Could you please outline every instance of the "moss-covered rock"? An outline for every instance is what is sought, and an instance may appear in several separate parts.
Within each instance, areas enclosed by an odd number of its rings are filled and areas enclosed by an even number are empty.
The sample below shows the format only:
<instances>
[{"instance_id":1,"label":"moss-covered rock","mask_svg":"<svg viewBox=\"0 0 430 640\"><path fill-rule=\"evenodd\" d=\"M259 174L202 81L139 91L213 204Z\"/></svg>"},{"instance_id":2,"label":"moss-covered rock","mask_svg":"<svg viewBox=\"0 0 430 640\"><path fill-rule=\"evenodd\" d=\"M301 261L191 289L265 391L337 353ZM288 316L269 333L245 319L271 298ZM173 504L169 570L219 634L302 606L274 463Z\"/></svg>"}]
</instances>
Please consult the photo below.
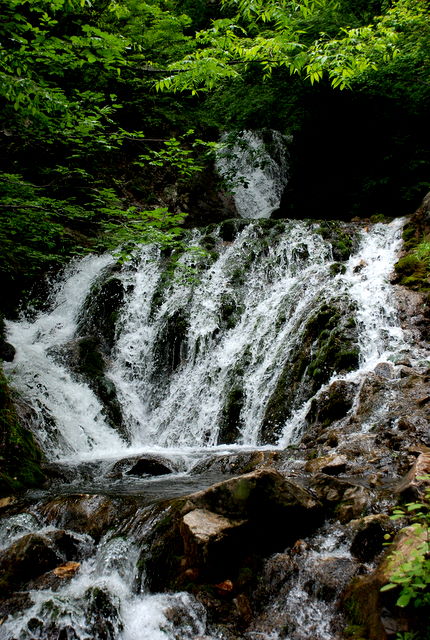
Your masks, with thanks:
<instances>
[{"instance_id":1,"label":"moss-covered rock","mask_svg":"<svg viewBox=\"0 0 430 640\"><path fill-rule=\"evenodd\" d=\"M105 270L95 283L86 299L78 324L77 336L82 337L90 336L97 338L104 352L109 354L113 346L116 334L119 311L125 295L123 284L115 274L118 267L114 265Z\"/></svg>"},{"instance_id":2,"label":"moss-covered rock","mask_svg":"<svg viewBox=\"0 0 430 640\"><path fill-rule=\"evenodd\" d=\"M155 343L153 355L153 359L155 366L153 377L162 384L165 383L168 376L178 368L186 356L187 350L187 338L189 326L185 309L179 309L165 319L165 321L160 330Z\"/></svg>"},{"instance_id":3,"label":"moss-covered rock","mask_svg":"<svg viewBox=\"0 0 430 640\"><path fill-rule=\"evenodd\" d=\"M274 550L290 545L299 537L314 529L321 521L320 503L307 490L273 470L262 469L248 474L226 480L183 499L173 501L161 514L141 555L140 566L145 572L148 586L153 592L181 588L193 591L200 590L209 583L215 588L218 581L229 579L235 584L244 578L245 570L257 565L260 559Z\"/></svg>"},{"instance_id":4,"label":"moss-covered rock","mask_svg":"<svg viewBox=\"0 0 430 640\"><path fill-rule=\"evenodd\" d=\"M359 353L357 343L357 329L350 303L343 299L336 299L322 303L317 311L308 319L300 341L284 366L274 391L267 405L262 424L261 438L264 444L272 444L276 443L283 425L295 409L314 395L321 386L326 383L334 373L345 373L358 367Z\"/></svg>"},{"instance_id":5,"label":"moss-covered rock","mask_svg":"<svg viewBox=\"0 0 430 640\"><path fill-rule=\"evenodd\" d=\"M354 229L350 226L340 221L330 220L325 220L320 222L317 231L322 237L330 242L332 246L333 259L339 262L346 261L357 246L357 236Z\"/></svg>"},{"instance_id":6,"label":"moss-covered rock","mask_svg":"<svg viewBox=\"0 0 430 640\"><path fill-rule=\"evenodd\" d=\"M243 407L244 399L244 393L242 387L236 385L228 391L220 419L219 424L218 444L232 444L237 442L240 432L240 428L242 424L241 419L241 411Z\"/></svg>"},{"instance_id":7,"label":"moss-covered rock","mask_svg":"<svg viewBox=\"0 0 430 640\"><path fill-rule=\"evenodd\" d=\"M102 403L104 416L111 426L127 437L123 422L123 418L120 404L118 400L115 385L105 374L107 362L107 356L105 346L97 333L78 338L61 347L55 347L50 350L50 356L62 363L66 363L68 368L75 376L84 380L96 395Z\"/></svg>"},{"instance_id":8,"label":"moss-covered rock","mask_svg":"<svg viewBox=\"0 0 430 640\"><path fill-rule=\"evenodd\" d=\"M23 424L19 416L9 387L3 373L0 368L0 497L10 493L30 487L39 486L46 480L41 466L43 456L32 434Z\"/></svg>"},{"instance_id":9,"label":"moss-covered rock","mask_svg":"<svg viewBox=\"0 0 430 640\"><path fill-rule=\"evenodd\" d=\"M408 287L414 290L426 293L430 292L430 192L424 199L420 207L411 217L409 221L405 226L403 232L404 250L403 254L395 265L395 282Z\"/></svg>"}]
</instances>

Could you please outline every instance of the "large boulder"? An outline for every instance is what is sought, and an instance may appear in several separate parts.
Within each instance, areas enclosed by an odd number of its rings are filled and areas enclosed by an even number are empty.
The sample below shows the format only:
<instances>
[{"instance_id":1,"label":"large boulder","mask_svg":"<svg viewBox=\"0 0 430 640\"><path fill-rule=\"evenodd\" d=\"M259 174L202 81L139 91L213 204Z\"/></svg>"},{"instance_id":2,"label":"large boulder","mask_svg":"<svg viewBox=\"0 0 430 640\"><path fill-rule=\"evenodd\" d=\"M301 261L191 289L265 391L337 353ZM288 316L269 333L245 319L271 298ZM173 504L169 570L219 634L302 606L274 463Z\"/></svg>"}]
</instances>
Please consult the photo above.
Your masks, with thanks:
<instances>
[{"instance_id":1,"label":"large boulder","mask_svg":"<svg viewBox=\"0 0 430 640\"><path fill-rule=\"evenodd\" d=\"M6 594L21 588L33 579L63 563L63 556L47 536L36 534L27 534L21 538L8 548L0 553L0 582L1 590Z\"/></svg>"},{"instance_id":2,"label":"large boulder","mask_svg":"<svg viewBox=\"0 0 430 640\"><path fill-rule=\"evenodd\" d=\"M227 579L236 580L242 566L255 565L256 559L292 544L300 537L306 535L316 528L322 519L321 504L309 491L273 470L261 469L253 472L226 480L182 499L174 501L160 517L158 525L153 528L153 536L148 548L142 554L140 564L145 571L150 588L154 590L165 590L197 582L221 582Z\"/></svg>"}]
</instances>

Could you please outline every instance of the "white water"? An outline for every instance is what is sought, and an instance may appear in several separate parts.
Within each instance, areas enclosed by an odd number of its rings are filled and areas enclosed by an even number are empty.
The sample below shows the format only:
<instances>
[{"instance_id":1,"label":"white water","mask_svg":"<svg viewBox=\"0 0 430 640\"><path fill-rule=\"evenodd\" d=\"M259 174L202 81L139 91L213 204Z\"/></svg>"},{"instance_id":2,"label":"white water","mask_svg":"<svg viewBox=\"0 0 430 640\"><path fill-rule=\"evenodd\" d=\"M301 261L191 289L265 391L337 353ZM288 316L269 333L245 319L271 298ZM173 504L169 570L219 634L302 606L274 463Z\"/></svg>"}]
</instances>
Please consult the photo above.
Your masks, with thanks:
<instances>
[{"instance_id":1,"label":"white water","mask_svg":"<svg viewBox=\"0 0 430 640\"><path fill-rule=\"evenodd\" d=\"M86 383L75 379L64 364L58 363L54 350L67 344L75 336L79 311L94 282L106 267L114 262L111 256L105 255L100 257L87 257L75 263L65 272L62 284L54 293L50 311L40 313L36 319L8 323L8 334L17 351L14 361L4 369L13 379L13 384L23 398L36 412L35 426L36 436L45 452L53 457L74 452L85 453L89 452L100 453L120 448L123 442L116 432L108 427L103 415L103 409L99 401Z\"/></svg>"},{"instance_id":2,"label":"white water","mask_svg":"<svg viewBox=\"0 0 430 640\"><path fill-rule=\"evenodd\" d=\"M22 640L49 637L72 638L76 640L86 640L90 637L115 638L119 640L167 640L177 638L184 640L193 640L204 634L206 626L206 611L189 593L164 594L160 595L136 594L133 589L136 576L136 567L139 551L130 539L106 536L99 544L95 555L82 563L76 576L58 591L48 589L31 591L32 606L24 612L8 617L7 621L0 629L0 639L18 638Z\"/></svg>"},{"instance_id":3,"label":"white water","mask_svg":"<svg viewBox=\"0 0 430 640\"><path fill-rule=\"evenodd\" d=\"M220 257L210 266L202 269L199 279L190 283L173 281L159 290L158 306L151 304L164 268L154 248L143 248L141 257L123 268L121 278L128 294L118 322L117 338L108 373L116 387L130 441L128 445L105 421L99 400L84 382L73 377L51 353L74 338L80 308L94 281L112 261L108 256L86 258L65 275L64 286L56 293L52 311L40 314L34 322L25 321L8 324L10 341L18 347L15 361L7 367L19 391L38 413L37 436L50 456L117 457L144 448L192 448L213 447L218 445L226 400L233 387L241 390L242 402L235 440L241 446L258 446L262 422L268 402L276 387L280 373L301 341L303 328L310 315L324 302L346 297L357 305L356 318L359 326L360 370L348 376L358 376L407 346L397 320L392 291L388 281L399 247L402 219L387 225L379 224L363 232L359 249L349 260L345 274L333 276L329 270L333 262L330 244L301 221L282 223L282 232L271 236L255 223L248 224L233 243L225 243L214 233ZM184 328L176 365L159 370L160 349L166 348L164 333L169 322L180 315ZM284 428L279 442L286 445L303 423L306 406L301 410L299 406ZM224 317L226 304L235 318Z\"/></svg>"},{"instance_id":4,"label":"white water","mask_svg":"<svg viewBox=\"0 0 430 640\"><path fill-rule=\"evenodd\" d=\"M330 271L333 260L330 244L303 222L280 222L277 235L251 222L231 244L223 241L218 231L211 234L220 257L209 266L200 265L199 279L192 283L174 281L160 288L165 266L156 249L147 247L123 268L120 277L128 294L119 314L116 339L106 373L117 389L129 442L125 441L105 420L101 403L83 379L73 376L59 355L76 338L80 313L93 284L114 261L110 256L89 257L71 266L53 293L51 309L30 320L8 323L9 339L17 349L16 359L5 367L22 399L34 409L33 428L49 459L116 459L142 450L163 452L182 474L175 474L172 482L179 482L185 471L208 455L258 447L261 423L280 374L301 341L307 318L324 303L344 297L357 304L356 319L359 326L360 370L346 376L352 380L408 345L399 327L388 279L400 244L401 219L389 225L377 225L363 232L360 247L348 262L345 274L333 276ZM150 595L136 590L137 559L140 552L130 530L126 539L106 534L91 558L84 559L76 576L57 591L46 589L31 591L32 606L0 623L0 638L26 640L58 636L83 640L100 637L119 640L215 640L207 634L205 610L189 593ZM272 143L279 146L276 161L264 154L261 137L246 131L242 137L248 152L236 146L236 159L228 161L220 171L246 177L248 188L238 187L235 196L238 212L245 218L266 218L277 207L288 176L284 142L274 134ZM306 556L306 567L285 598L274 605L294 611L296 624L316 640L332 640L330 607L309 597L303 582L316 561L341 554L336 539L317 540ZM32 531L43 534L47 529L35 512L19 514L1 523L0 547ZM218 445L226 398L234 388L239 389L243 400L234 445ZM279 445L284 446L301 432L310 401L297 409L281 433ZM181 340L174 357L163 358L162 350L174 318L181 318L182 326L174 339ZM248 632L249 638L281 639L277 630ZM93 613L100 606L100 596L105 603L100 617ZM187 256L181 261L186 265L195 259ZM108 627L97 628L97 619ZM192 243L199 243L198 233Z\"/></svg>"},{"instance_id":5,"label":"white water","mask_svg":"<svg viewBox=\"0 0 430 640\"><path fill-rule=\"evenodd\" d=\"M219 174L228 182L232 181L233 195L237 211L241 217L251 219L268 218L275 209L279 207L282 194L288 180L288 167L286 145L288 141L286 137L275 131L258 132L254 131L244 131L238 134L233 146L222 145L218 155L216 165ZM272 148L268 151L265 144L264 137L268 137ZM226 137L221 141L226 143Z\"/></svg>"}]
</instances>

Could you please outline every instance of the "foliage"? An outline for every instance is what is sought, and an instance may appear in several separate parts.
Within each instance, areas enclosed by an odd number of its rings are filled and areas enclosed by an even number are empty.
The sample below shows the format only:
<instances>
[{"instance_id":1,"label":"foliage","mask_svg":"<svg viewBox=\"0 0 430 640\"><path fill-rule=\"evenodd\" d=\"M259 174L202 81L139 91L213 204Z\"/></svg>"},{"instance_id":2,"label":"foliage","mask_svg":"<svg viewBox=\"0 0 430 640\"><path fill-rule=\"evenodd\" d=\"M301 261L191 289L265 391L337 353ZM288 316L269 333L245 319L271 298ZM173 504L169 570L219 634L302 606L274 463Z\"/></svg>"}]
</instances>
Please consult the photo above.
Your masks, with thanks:
<instances>
[{"instance_id":1,"label":"foliage","mask_svg":"<svg viewBox=\"0 0 430 640\"><path fill-rule=\"evenodd\" d=\"M134 164L140 167L145 168L149 166L162 168L165 170L173 170L173 178L180 180L189 179L197 173L201 172L205 166L196 157L195 152L199 147L205 149L209 152L215 150L219 145L215 142L209 142L198 139L194 139L191 144L191 148L185 148L181 143L194 134L194 129L190 129L178 139L174 137L164 141L162 147L159 151L151 150L145 154L140 154Z\"/></svg>"},{"instance_id":2,"label":"foliage","mask_svg":"<svg viewBox=\"0 0 430 640\"><path fill-rule=\"evenodd\" d=\"M413 606L417 608L430 606L430 487L426 492L423 501L409 503L403 508L399 507L394 510L392 519L395 520L407 517L412 521L413 533L409 541L409 547L406 558L400 557L401 561L390 576L390 582L382 587L381 592L401 588L396 602L397 606L402 607ZM394 563L396 560L396 553L394 553Z\"/></svg>"},{"instance_id":3,"label":"foliage","mask_svg":"<svg viewBox=\"0 0 430 640\"><path fill-rule=\"evenodd\" d=\"M333 0L289 0L282 2L272 0L268 3L262 0L223 0L222 5L226 12L235 12L231 17L214 20L211 27L196 33L196 50L190 55L169 65L171 73L157 82L157 90L190 90L193 94L213 89L216 84L243 75L243 71L257 64L267 78L275 69L285 67L290 73L303 75L313 84L327 75L333 88L343 89L379 66L387 64L398 56L411 58L411 42L418 35L418 43L412 49L416 58L425 57L422 46L428 41L429 27L425 8L420 0L399 0L391 6L386 5L382 15L372 15L362 11L362 17L369 20L368 24L359 24L359 19L346 10L345 6ZM423 62L421 72L428 77L428 68ZM357 25L351 28L351 20Z\"/></svg>"}]
</instances>

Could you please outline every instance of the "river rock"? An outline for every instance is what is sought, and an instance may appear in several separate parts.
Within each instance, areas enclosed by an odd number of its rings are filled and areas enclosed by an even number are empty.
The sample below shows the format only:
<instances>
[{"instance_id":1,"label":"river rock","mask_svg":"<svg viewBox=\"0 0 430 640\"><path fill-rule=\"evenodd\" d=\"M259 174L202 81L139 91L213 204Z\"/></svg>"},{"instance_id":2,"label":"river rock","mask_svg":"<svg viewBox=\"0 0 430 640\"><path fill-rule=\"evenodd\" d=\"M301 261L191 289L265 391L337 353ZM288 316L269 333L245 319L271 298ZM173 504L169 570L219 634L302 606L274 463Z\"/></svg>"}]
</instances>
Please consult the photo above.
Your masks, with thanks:
<instances>
[{"instance_id":1,"label":"river rock","mask_svg":"<svg viewBox=\"0 0 430 640\"><path fill-rule=\"evenodd\" d=\"M308 461L305 466L305 470L312 473L321 472L330 475L337 475L345 472L348 461L346 455L330 455L321 457Z\"/></svg>"},{"instance_id":2,"label":"river rock","mask_svg":"<svg viewBox=\"0 0 430 640\"><path fill-rule=\"evenodd\" d=\"M356 385L355 383L342 380L337 380L330 385L328 389L320 393L316 398L312 400L310 408L306 418L307 422L311 424L318 422L323 423L327 425L344 417L351 408L355 397Z\"/></svg>"},{"instance_id":3,"label":"river rock","mask_svg":"<svg viewBox=\"0 0 430 640\"><path fill-rule=\"evenodd\" d=\"M393 363L386 362L382 362L377 364L374 370L375 374L383 378L390 379L394 376L394 368L392 364Z\"/></svg>"},{"instance_id":4,"label":"river rock","mask_svg":"<svg viewBox=\"0 0 430 640\"><path fill-rule=\"evenodd\" d=\"M424 448L424 451L420 454L412 467L405 477L400 481L395 490L407 500L414 500L422 496L424 492L424 490L430 486L430 449ZM427 479L422 478L427 475Z\"/></svg>"},{"instance_id":5,"label":"river rock","mask_svg":"<svg viewBox=\"0 0 430 640\"><path fill-rule=\"evenodd\" d=\"M352 559L347 557L321 557L312 567L312 576L306 581L304 589L314 597L328 602L333 600L340 595L340 594L359 569L359 564Z\"/></svg>"},{"instance_id":6,"label":"river rock","mask_svg":"<svg viewBox=\"0 0 430 640\"><path fill-rule=\"evenodd\" d=\"M244 474L262 468L276 468L277 465L281 465L292 455L287 451L278 451L265 450L261 451L241 452L223 455L212 455L197 463L190 472L194 475L215 471L232 474Z\"/></svg>"},{"instance_id":7,"label":"river rock","mask_svg":"<svg viewBox=\"0 0 430 640\"><path fill-rule=\"evenodd\" d=\"M421 620L414 607L400 609L395 605L399 592L397 588L386 592L380 592L381 587L390 582L391 577L401 564L405 563L413 554L415 549L426 540L424 532L418 533L414 527L410 526L399 532L382 561L372 573L354 578L343 595L343 605L350 614L351 623L362 626L362 635L370 640L386 640L394 637L397 632L408 630L412 631L418 631L421 623L427 630L427 618Z\"/></svg>"},{"instance_id":8,"label":"river rock","mask_svg":"<svg viewBox=\"0 0 430 640\"><path fill-rule=\"evenodd\" d=\"M69 561L56 567L52 570L33 580L27 584L27 589L36 590L49 589L53 591L56 591L64 585L64 583L73 578L79 569L81 565L79 562Z\"/></svg>"},{"instance_id":9,"label":"river rock","mask_svg":"<svg viewBox=\"0 0 430 640\"><path fill-rule=\"evenodd\" d=\"M333 509L338 520L342 523L346 523L355 518L360 517L370 504L371 498L369 490L354 481L345 479L341 479L322 473L318 473L315 477L311 479L311 485L318 497L325 502Z\"/></svg>"},{"instance_id":10,"label":"river rock","mask_svg":"<svg viewBox=\"0 0 430 640\"><path fill-rule=\"evenodd\" d=\"M75 530L79 533L86 534L97 540L109 529L122 520L135 514L140 500L131 496L118 496L114 497L95 494L73 494L56 497L40 505L40 514L49 524Z\"/></svg>"},{"instance_id":11,"label":"river rock","mask_svg":"<svg viewBox=\"0 0 430 640\"><path fill-rule=\"evenodd\" d=\"M0 360L3 360L7 362L12 362L15 356L16 351L15 347L11 344L7 342L0 340Z\"/></svg>"},{"instance_id":12,"label":"river rock","mask_svg":"<svg viewBox=\"0 0 430 640\"><path fill-rule=\"evenodd\" d=\"M288 515L288 519L294 521L294 517L300 515L304 517L310 513L314 514L320 511L320 502L308 491L292 480L287 479L275 470L262 469L218 483L200 492L193 494L189 498L193 503L225 516L236 518L254 518L275 517Z\"/></svg>"},{"instance_id":13,"label":"river rock","mask_svg":"<svg viewBox=\"0 0 430 640\"><path fill-rule=\"evenodd\" d=\"M185 499L173 501L164 514L160 514L159 523L153 530L152 538L140 561L146 572L150 589L156 591L165 590L192 582L209 581L214 584L229 579L235 583L243 566L254 566L259 558L286 547L311 531L321 522L322 515L321 504L309 491L273 470L262 469L254 472L220 482L202 491L190 495Z\"/></svg>"},{"instance_id":14,"label":"river rock","mask_svg":"<svg viewBox=\"0 0 430 640\"><path fill-rule=\"evenodd\" d=\"M147 475L156 476L168 474L172 473L172 469L168 466L162 462L158 460L145 458L141 458L136 462L130 470L125 473L128 475L133 475L138 476Z\"/></svg>"},{"instance_id":15,"label":"river rock","mask_svg":"<svg viewBox=\"0 0 430 640\"><path fill-rule=\"evenodd\" d=\"M62 555L49 539L43 535L32 533L24 536L17 541L8 548L0 553L0 584L4 593L12 592L18 588L21 588L33 579L52 569L61 564L63 559Z\"/></svg>"},{"instance_id":16,"label":"river rock","mask_svg":"<svg viewBox=\"0 0 430 640\"><path fill-rule=\"evenodd\" d=\"M195 509L184 516L180 525L180 530L184 544L184 552L188 566L199 567L214 565L216 567L219 562L225 564L226 556L239 542L239 538L246 520L232 520L204 509Z\"/></svg>"},{"instance_id":17,"label":"river rock","mask_svg":"<svg viewBox=\"0 0 430 640\"><path fill-rule=\"evenodd\" d=\"M117 461L110 470L108 477L112 477L115 478L120 477L124 474L137 476L148 475L157 476L171 473L178 470L173 461L167 459L157 455L150 455L140 456L131 456Z\"/></svg>"},{"instance_id":18,"label":"river rock","mask_svg":"<svg viewBox=\"0 0 430 640\"><path fill-rule=\"evenodd\" d=\"M384 514L374 514L355 520L349 521L348 527L354 534L350 549L352 554L362 562L371 562L384 548L385 536L389 534L394 530L394 526L388 515Z\"/></svg>"}]
</instances>

